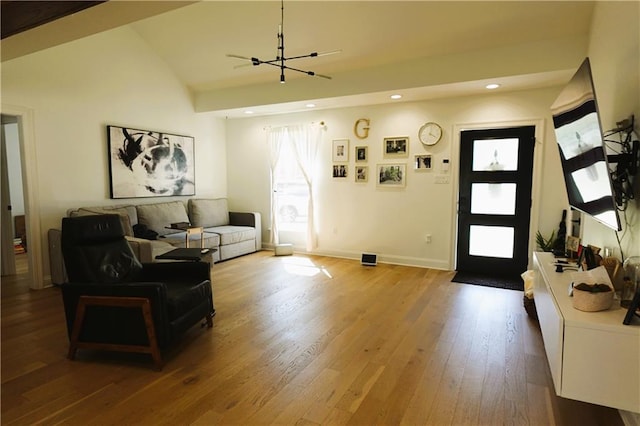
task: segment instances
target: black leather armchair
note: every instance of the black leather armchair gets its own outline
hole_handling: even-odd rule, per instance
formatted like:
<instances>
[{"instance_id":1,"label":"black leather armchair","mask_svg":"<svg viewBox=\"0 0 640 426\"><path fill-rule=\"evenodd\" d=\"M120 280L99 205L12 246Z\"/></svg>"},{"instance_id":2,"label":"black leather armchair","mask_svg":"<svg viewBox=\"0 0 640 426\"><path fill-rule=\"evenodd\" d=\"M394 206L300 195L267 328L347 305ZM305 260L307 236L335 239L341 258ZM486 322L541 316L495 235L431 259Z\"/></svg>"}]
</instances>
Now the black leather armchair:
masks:
<instances>
[{"instance_id":1,"label":"black leather armchair","mask_svg":"<svg viewBox=\"0 0 640 426\"><path fill-rule=\"evenodd\" d=\"M203 319L211 329L214 312L209 263L202 262L139 263L125 238L118 215L92 215L64 218L62 222L62 250L69 281L61 286L70 344L68 358L73 359L78 348L83 348L148 353L153 357L156 368L162 368L161 351L172 343L184 332Z\"/></svg>"}]
</instances>

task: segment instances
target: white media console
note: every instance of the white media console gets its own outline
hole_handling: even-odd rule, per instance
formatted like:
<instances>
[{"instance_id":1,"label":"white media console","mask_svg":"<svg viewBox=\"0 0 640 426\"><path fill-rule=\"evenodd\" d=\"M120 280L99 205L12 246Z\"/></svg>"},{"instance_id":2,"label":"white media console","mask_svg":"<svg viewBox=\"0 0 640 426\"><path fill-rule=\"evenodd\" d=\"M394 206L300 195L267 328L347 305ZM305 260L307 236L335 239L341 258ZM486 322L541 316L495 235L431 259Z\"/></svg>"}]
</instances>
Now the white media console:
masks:
<instances>
[{"instance_id":1,"label":"white media console","mask_svg":"<svg viewBox=\"0 0 640 426\"><path fill-rule=\"evenodd\" d=\"M640 324L636 318L631 325L622 325L626 310L621 308L617 299L609 310L597 312L584 312L574 309L568 291L571 280L571 272L555 273L554 259L551 253L535 252L534 257L535 282L534 297L546 353L557 396L625 410L640 414Z\"/></svg>"}]
</instances>

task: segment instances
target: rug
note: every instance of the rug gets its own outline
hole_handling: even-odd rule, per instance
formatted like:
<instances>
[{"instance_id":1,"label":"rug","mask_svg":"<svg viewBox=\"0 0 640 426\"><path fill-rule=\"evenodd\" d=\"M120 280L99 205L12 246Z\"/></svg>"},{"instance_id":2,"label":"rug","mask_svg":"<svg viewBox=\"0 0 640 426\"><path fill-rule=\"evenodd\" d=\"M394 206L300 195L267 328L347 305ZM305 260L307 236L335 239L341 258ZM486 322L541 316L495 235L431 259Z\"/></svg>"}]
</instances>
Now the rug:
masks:
<instances>
[{"instance_id":1,"label":"rug","mask_svg":"<svg viewBox=\"0 0 640 426\"><path fill-rule=\"evenodd\" d=\"M455 282L492 287L499 288L522 291L524 290L524 282L520 276L508 277L498 277L474 273L459 271L450 281Z\"/></svg>"}]
</instances>

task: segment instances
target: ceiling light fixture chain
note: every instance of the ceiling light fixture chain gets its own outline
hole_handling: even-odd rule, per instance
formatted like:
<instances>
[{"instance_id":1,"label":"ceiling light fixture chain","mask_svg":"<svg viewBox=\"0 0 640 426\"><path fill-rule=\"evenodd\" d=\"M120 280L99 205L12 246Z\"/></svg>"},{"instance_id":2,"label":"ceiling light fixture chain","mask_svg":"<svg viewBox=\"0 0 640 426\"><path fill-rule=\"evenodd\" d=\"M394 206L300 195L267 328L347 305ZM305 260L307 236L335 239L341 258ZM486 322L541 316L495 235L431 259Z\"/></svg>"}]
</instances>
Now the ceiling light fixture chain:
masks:
<instances>
[{"instance_id":1,"label":"ceiling light fixture chain","mask_svg":"<svg viewBox=\"0 0 640 426\"><path fill-rule=\"evenodd\" d=\"M288 58L285 56L284 35L284 0L281 0L281 22L279 26L277 36L278 42L276 59L264 61L256 57L248 57L232 54L227 54L226 56L250 61L252 66L257 66L263 64L274 66L280 68L280 82L285 84L285 70L289 70L298 72L313 76L321 77L327 79L331 79L331 77L326 75L318 74L312 71L307 71L286 65L286 61L298 59L322 56L333 54L342 52L339 50L323 53L313 52L309 54L305 55L296 56Z\"/></svg>"}]
</instances>

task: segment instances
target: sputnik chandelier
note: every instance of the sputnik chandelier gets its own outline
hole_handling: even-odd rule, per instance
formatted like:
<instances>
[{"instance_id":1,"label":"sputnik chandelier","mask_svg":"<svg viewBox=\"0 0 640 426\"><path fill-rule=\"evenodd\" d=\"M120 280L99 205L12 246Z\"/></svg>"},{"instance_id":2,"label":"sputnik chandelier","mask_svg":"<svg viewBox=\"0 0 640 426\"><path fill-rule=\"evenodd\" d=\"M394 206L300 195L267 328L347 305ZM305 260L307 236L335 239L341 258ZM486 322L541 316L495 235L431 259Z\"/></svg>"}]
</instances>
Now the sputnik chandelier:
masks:
<instances>
[{"instance_id":1,"label":"sputnik chandelier","mask_svg":"<svg viewBox=\"0 0 640 426\"><path fill-rule=\"evenodd\" d=\"M326 75L318 74L312 71L307 71L286 65L288 61L305 58L324 56L339 53L342 51L338 50L322 53L314 52L304 55L289 57L285 57L284 44L284 0L281 0L281 23L280 23L277 36L278 40L277 54L275 59L265 61L255 57L249 57L233 54L226 54L227 57L235 58L250 61L252 66L257 66L264 64L280 68L280 82L285 84L285 70L289 70L327 79L331 79L331 77Z\"/></svg>"}]
</instances>

